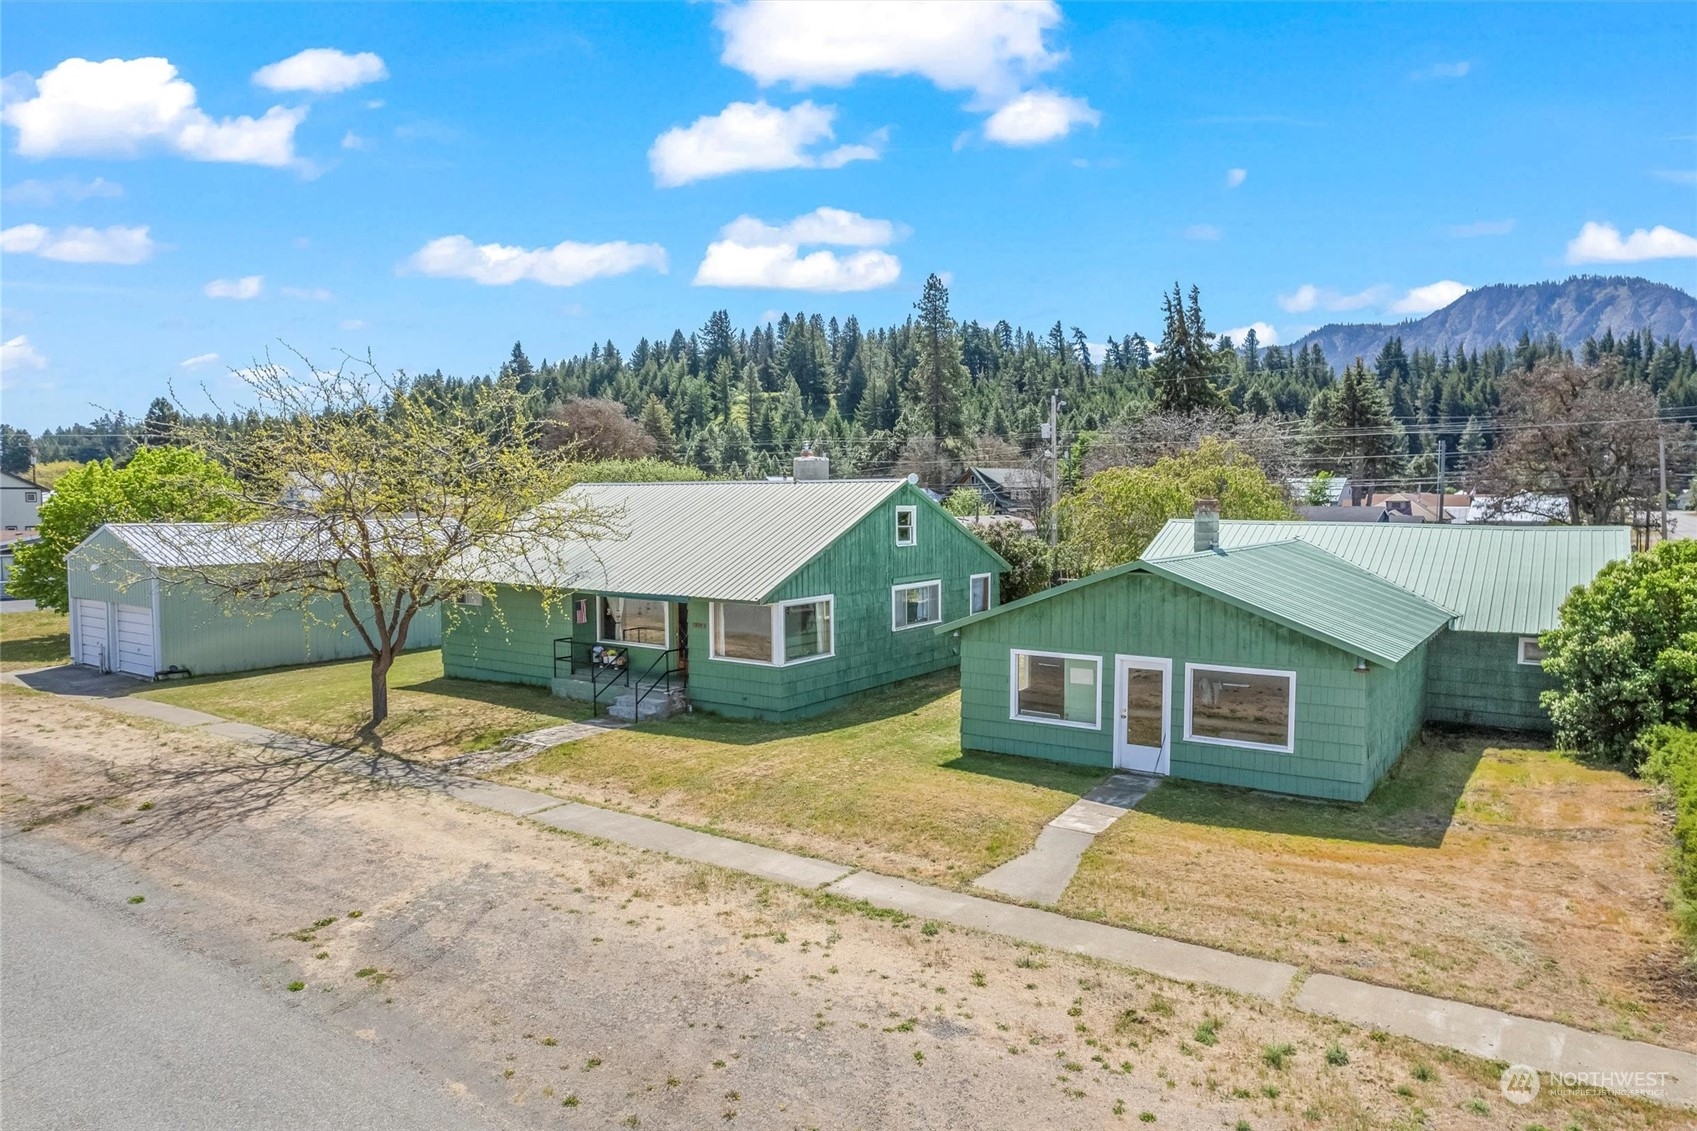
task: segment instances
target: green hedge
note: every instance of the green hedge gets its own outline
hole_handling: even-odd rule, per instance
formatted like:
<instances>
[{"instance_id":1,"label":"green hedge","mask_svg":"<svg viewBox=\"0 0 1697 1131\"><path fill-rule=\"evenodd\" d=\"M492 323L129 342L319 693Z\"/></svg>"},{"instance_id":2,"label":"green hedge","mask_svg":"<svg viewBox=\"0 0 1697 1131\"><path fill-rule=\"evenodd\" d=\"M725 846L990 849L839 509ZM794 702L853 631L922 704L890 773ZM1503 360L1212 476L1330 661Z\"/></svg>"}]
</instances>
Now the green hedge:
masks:
<instances>
[{"instance_id":1,"label":"green hedge","mask_svg":"<svg viewBox=\"0 0 1697 1131\"><path fill-rule=\"evenodd\" d=\"M1650 729L1640 743L1647 756L1641 770L1643 778L1664 787L1674 808L1677 891L1675 913L1687 940L1691 960L1697 963L1697 731L1666 725Z\"/></svg>"}]
</instances>

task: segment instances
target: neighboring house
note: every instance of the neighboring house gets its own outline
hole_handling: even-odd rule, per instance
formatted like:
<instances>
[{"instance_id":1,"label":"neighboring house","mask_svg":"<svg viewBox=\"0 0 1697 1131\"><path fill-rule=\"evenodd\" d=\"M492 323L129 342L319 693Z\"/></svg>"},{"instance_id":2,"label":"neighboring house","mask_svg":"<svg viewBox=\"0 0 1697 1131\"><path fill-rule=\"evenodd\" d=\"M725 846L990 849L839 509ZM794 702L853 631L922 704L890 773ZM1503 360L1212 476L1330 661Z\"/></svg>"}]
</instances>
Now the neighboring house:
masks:
<instances>
[{"instance_id":1,"label":"neighboring house","mask_svg":"<svg viewBox=\"0 0 1697 1131\"><path fill-rule=\"evenodd\" d=\"M974 467L965 470L951 489L974 488L985 498L989 509L998 514L1032 516L1044 508L1050 499L1051 480L1048 475L1034 469L1022 468L996 468Z\"/></svg>"},{"instance_id":2,"label":"neighboring house","mask_svg":"<svg viewBox=\"0 0 1697 1131\"><path fill-rule=\"evenodd\" d=\"M1298 504L1293 508L1304 520L1320 522L1417 522L1421 520L1410 515L1392 512L1382 505L1360 506L1336 505L1311 506Z\"/></svg>"},{"instance_id":3,"label":"neighboring house","mask_svg":"<svg viewBox=\"0 0 1697 1131\"><path fill-rule=\"evenodd\" d=\"M1438 496L1435 492L1418 492L1414 493L1397 493L1387 496L1383 501L1384 508L1394 515L1401 515L1417 521L1428 522L1466 522L1473 498L1464 494L1446 494L1444 501L1444 514L1440 520Z\"/></svg>"},{"instance_id":4,"label":"neighboring house","mask_svg":"<svg viewBox=\"0 0 1697 1131\"><path fill-rule=\"evenodd\" d=\"M1094 765L1119 767L1301 795L1356 801L1366 799L1425 721L1548 729L1537 695L1552 683L1540 668L1537 635L1557 625L1560 601L1608 562L1629 555L1629 532L1623 528L1491 528L1411 523L1221 522L1199 553L1191 520L1172 520L1139 560L941 628L958 636L962 658L962 747Z\"/></svg>"},{"instance_id":5,"label":"neighboring house","mask_svg":"<svg viewBox=\"0 0 1697 1131\"><path fill-rule=\"evenodd\" d=\"M31 531L39 528L39 508L47 493L41 486L30 479L7 472L0 472L0 526L6 531Z\"/></svg>"},{"instance_id":6,"label":"neighboring house","mask_svg":"<svg viewBox=\"0 0 1697 1131\"><path fill-rule=\"evenodd\" d=\"M1545 495L1523 494L1503 497L1475 496L1470 504L1465 521L1474 524L1542 525L1569 522L1569 505L1566 497Z\"/></svg>"},{"instance_id":7,"label":"neighboring house","mask_svg":"<svg viewBox=\"0 0 1697 1131\"><path fill-rule=\"evenodd\" d=\"M533 684L637 718L687 705L731 716L785 719L817 714L866 691L955 664L953 647L930 630L945 620L995 605L1004 561L908 480L787 481L735 481L580 485L567 496L616 515L617 534L563 545L521 564L491 553L467 558L455 575L493 587L492 597L461 604L447 619L442 656L448 676Z\"/></svg>"},{"instance_id":8,"label":"neighboring house","mask_svg":"<svg viewBox=\"0 0 1697 1131\"><path fill-rule=\"evenodd\" d=\"M297 597L232 602L196 581L193 574L211 567L235 571L275 558L274 547L289 544L289 536L274 524L104 524L67 555L72 662L147 678L236 672L370 655L338 598L320 597L304 607ZM440 608L434 604L417 615L410 626L408 647L434 647L440 642Z\"/></svg>"}]
</instances>

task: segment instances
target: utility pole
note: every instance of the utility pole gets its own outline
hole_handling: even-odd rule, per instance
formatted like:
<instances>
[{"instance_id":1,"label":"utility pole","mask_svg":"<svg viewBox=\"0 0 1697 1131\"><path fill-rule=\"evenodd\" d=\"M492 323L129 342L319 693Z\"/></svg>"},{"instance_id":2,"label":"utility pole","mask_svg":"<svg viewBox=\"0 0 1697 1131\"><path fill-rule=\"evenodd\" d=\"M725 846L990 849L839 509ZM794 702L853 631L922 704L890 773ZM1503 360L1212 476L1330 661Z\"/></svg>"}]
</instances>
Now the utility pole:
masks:
<instances>
[{"instance_id":1,"label":"utility pole","mask_svg":"<svg viewBox=\"0 0 1697 1131\"><path fill-rule=\"evenodd\" d=\"M1058 544L1059 456L1060 438L1058 430L1058 411L1060 400L1057 389L1051 393L1050 417L1048 427L1050 446L1051 477L1049 519L1049 542L1052 548Z\"/></svg>"},{"instance_id":2,"label":"utility pole","mask_svg":"<svg viewBox=\"0 0 1697 1131\"><path fill-rule=\"evenodd\" d=\"M1658 437L1658 460L1660 495L1660 523L1661 539L1665 542L1669 536L1668 494L1666 455L1666 439L1664 435Z\"/></svg>"},{"instance_id":3,"label":"utility pole","mask_svg":"<svg viewBox=\"0 0 1697 1131\"><path fill-rule=\"evenodd\" d=\"M1437 522L1442 523L1447 522L1447 510L1445 504L1445 467L1447 447L1447 441L1441 438L1437 441Z\"/></svg>"}]
</instances>

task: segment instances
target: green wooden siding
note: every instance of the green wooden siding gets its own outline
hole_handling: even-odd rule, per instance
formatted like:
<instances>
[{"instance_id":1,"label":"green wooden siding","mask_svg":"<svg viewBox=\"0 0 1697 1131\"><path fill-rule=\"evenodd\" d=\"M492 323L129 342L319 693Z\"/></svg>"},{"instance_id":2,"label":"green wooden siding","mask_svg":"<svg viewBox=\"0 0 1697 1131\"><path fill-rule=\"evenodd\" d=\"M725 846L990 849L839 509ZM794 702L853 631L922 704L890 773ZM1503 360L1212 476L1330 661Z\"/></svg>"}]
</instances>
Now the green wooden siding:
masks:
<instances>
[{"instance_id":1,"label":"green wooden siding","mask_svg":"<svg viewBox=\"0 0 1697 1131\"><path fill-rule=\"evenodd\" d=\"M303 612L297 600L279 597L267 602L242 602L234 605L192 580L174 579L168 573L159 580L156 669L198 675L235 672L367 656L370 651L350 624L339 600L319 597ZM147 608L153 604L153 580L148 569L118 540L103 530L68 562L68 592L71 597ZM441 640L440 608L434 605L416 615L409 631L408 648L437 647Z\"/></svg>"},{"instance_id":2,"label":"green wooden siding","mask_svg":"<svg viewBox=\"0 0 1697 1131\"><path fill-rule=\"evenodd\" d=\"M969 626L962 631L962 747L1104 767L1113 765L1114 655L1165 657L1173 660L1171 773L1178 777L1333 799L1362 801L1418 727L1418 697L1375 720L1370 699L1388 702L1422 681L1425 644L1396 667L1354 671L1357 657L1157 576L1135 572ZM1290 670L1296 673L1296 734L1293 754L1184 741L1185 663ZM1010 718L1010 650L1014 648L1094 655L1102 657L1101 729L1081 729Z\"/></svg>"},{"instance_id":3,"label":"green wooden siding","mask_svg":"<svg viewBox=\"0 0 1697 1131\"><path fill-rule=\"evenodd\" d=\"M445 675L450 677L549 686L553 676L554 640L573 636L572 607L568 598L546 605L539 591L497 585L493 596L481 606L458 606L446 612L442 648Z\"/></svg>"},{"instance_id":4,"label":"green wooden siding","mask_svg":"<svg viewBox=\"0 0 1697 1131\"><path fill-rule=\"evenodd\" d=\"M1445 630L1422 645L1390 669L1374 664L1367 675L1368 746L1366 779L1371 785L1381 781L1416 738L1427 715L1427 689L1432 650L1449 632Z\"/></svg>"},{"instance_id":5,"label":"green wooden siding","mask_svg":"<svg viewBox=\"0 0 1697 1131\"><path fill-rule=\"evenodd\" d=\"M1518 664L1519 635L1461 631L1444 633L1433 642L1429 675L1427 716L1430 720L1480 726L1543 731L1551 730L1550 719L1539 703L1539 692L1557 685L1539 666Z\"/></svg>"},{"instance_id":6,"label":"green wooden siding","mask_svg":"<svg viewBox=\"0 0 1697 1131\"><path fill-rule=\"evenodd\" d=\"M955 665L953 642L924 626L897 631L892 630L892 585L941 580L943 622L966 615L971 574L991 573L993 604L999 591L999 563L983 543L911 485L902 487L789 579L773 596L774 601L833 595L834 656L775 668L712 660L709 644L708 602L697 600L690 604L689 698L696 706L726 715L784 719L816 714L879 686ZM903 548L895 545L895 510L899 505L916 507L917 543Z\"/></svg>"}]
</instances>

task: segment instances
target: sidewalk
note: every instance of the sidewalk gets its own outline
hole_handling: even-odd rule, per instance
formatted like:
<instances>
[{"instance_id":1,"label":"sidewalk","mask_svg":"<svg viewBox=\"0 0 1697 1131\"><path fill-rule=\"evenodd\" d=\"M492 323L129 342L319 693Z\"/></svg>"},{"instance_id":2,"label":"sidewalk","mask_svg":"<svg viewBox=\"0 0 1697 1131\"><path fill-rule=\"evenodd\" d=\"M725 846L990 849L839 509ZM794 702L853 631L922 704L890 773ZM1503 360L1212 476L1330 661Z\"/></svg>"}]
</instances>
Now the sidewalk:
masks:
<instances>
[{"instance_id":1,"label":"sidewalk","mask_svg":"<svg viewBox=\"0 0 1697 1131\"><path fill-rule=\"evenodd\" d=\"M366 755L181 708L120 696L90 687L76 690L106 709L196 729L402 787L416 788L554 828L729 869L772 881L818 890L921 918L994 933L1030 944L1116 963L1180 982L1208 984L1489 1059L1525 1065L1546 1073L1604 1074L1599 1079L1643 1079L1645 1073L1665 1073L1661 1101L1697 1108L1697 1055L1472 1005L1322 974L1301 978L1296 967L860 870L845 865L789 853L392 758Z\"/></svg>"}]
</instances>

